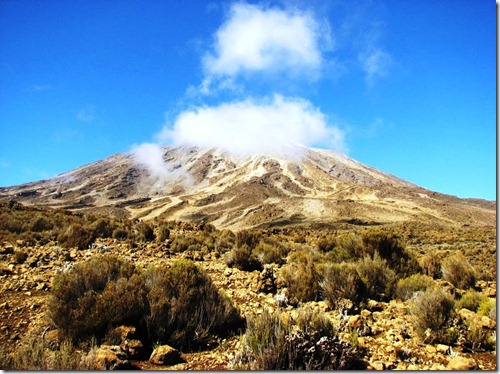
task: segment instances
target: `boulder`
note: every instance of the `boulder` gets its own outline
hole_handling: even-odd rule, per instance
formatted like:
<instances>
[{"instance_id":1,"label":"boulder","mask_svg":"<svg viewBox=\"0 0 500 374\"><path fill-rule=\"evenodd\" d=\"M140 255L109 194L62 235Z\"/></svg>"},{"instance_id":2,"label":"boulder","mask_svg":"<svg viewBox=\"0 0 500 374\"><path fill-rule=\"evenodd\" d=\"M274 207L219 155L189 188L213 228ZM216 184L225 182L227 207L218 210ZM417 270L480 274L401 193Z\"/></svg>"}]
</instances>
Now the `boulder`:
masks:
<instances>
[{"instance_id":1,"label":"boulder","mask_svg":"<svg viewBox=\"0 0 500 374\"><path fill-rule=\"evenodd\" d=\"M123 352L119 346L101 345L103 346L99 347L95 353L95 359L94 363L96 368L99 370L122 370L133 369L134 367L127 358L126 354Z\"/></svg>"},{"instance_id":2,"label":"boulder","mask_svg":"<svg viewBox=\"0 0 500 374\"><path fill-rule=\"evenodd\" d=\"M184 363L185 361L181 356L180 352L174 348L165 344L154 349L152 353L149 361L156 365L175 365L180 363Z\"/></svg>"},{"instance_id":3,"label":"boulder","mask_svg":"<svg viewBox=\"0 0 500 374\"><path fill-rule=\"evenodd\" d=\"M458 356L459 357L454 357L450 359L446 368L446 370L474 370L478 368L478 366L475 360L471 358L462 357Z\"/></svg>"}]
</instances>

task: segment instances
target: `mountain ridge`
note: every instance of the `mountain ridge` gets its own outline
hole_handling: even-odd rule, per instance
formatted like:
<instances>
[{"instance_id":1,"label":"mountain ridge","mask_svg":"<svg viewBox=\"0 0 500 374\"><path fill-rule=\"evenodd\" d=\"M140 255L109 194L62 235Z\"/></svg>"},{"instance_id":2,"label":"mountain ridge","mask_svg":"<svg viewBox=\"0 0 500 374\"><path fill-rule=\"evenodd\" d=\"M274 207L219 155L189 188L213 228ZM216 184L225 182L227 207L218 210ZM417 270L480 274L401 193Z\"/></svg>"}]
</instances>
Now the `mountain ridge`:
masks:
<instances>
[{"instance_id":1,"label":"mountain ridge","mask_svg":"<svg viewBox=\"0 0 500 374\"><path fill-rule=\"evenodd\" d=\"M61 174L51 179L16 186L0 188L0 199L15 199L28 204L75 210L106 210L111 214L120 214L143 220L160 219L210 222L219 227L235 229L262 226L329 223L347 221L371 224L417 220L433 221L453 225L496 225L496 203L479 199L464 199L431 191L332 151L303 147L297 148L296 156L248 155L232 155L220 149L178 146L161 148L162 154L161 160L139 159L135 153L119 153Z\"/></svg>"}]
</instances>

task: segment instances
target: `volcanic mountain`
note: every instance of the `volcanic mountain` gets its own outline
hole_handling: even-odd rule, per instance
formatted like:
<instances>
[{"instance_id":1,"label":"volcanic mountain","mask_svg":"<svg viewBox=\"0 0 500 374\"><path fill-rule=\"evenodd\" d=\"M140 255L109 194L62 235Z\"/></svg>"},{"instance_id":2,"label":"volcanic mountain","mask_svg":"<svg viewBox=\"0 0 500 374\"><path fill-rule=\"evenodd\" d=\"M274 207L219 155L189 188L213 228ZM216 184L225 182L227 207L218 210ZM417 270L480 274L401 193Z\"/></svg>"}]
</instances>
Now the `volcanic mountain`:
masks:
<instances>
[{"instance_id":1,"label":"volcanic mountain","mask_svg":"<svg viewBox=\"0 0 500 374\"><path fill-rule=\"evenodd\" d=\"M220 228L237 229L251 227L264 227L303 224L315 225L342 222L368 225L405 221L421 221L455 225L496 225L496 202L474 199L463 199L430 191L396 177L360 163L342 154L326 150L298 147L295 157L255 156L235 156L218 149L201 149L194 146L162 147L163 160L153 168L139 159L132 153L115 155L46 180L10 187L0 188L0 199L14 199L24 204L76 210L99 210L143 220L159 219L209 222Z\"/></svg>"}]
</instances>

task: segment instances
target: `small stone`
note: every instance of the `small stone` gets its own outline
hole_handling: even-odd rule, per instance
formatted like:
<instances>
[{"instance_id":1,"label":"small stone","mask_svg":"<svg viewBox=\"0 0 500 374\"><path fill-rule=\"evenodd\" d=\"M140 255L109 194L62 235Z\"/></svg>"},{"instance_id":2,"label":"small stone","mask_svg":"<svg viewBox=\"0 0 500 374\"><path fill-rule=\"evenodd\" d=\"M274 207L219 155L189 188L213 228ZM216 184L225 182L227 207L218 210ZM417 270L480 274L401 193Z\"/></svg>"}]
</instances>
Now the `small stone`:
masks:
<instances>
[{"instance_id":1,"label":"small stone","mask_svg":"<svg viewBox=\"0 0 500 374\"><path fill-rule=\"evenodd\" d=\"M386 368L385 364L381 361L373 361L375 362L370 362L370 366L371 365L373 369L378 370L385 370Z\"/></svg>"},{"instance_id":2,"label":"small stone","mask_svg":"<svg viewBox=\"0 0 500 374\"><path fill-rule=\"evenodd\" d=\"M437 352L441 353L446 354L449 352L450 348L450 346L442 344L437 344L436 347Z\"/></svg>"},{"instance_id":3,"label":"small stone","mask_svg":"<svg viewBox=\"0 0 500 374\"><path fill-rule=\"evenodd\" d=\"M435 354L436 352L436 348L434 346L428 345L426 347L425 345L425 350L430 354Z\"/></svg>"},{"instance_id":4,"label":"small stone","mask_svg":"<svg viewBox=\"0 0 500 374\"><path fill-rule=\"evenodd\" d=\"M363 309L360 314L362 318L367 319L372 318L372 312L366 309Z\"/></svg>"},{"instance_id":5,"label":"small stone","mask_svg":"<svg viewBox=\"0 0 500 374\"><path fill-rule=\"evenodd\" d=\"M478 366L475 360L471 358L462 357L458 356L459 357L454 357L450 359L446 368L446 370L473 370L478 368Z\"/></svg>"},{"instance_id":6,"label":"small stone","mask_svg":"<svg viewBox=\"0 0 500 374\"><path fill-rule=\"evenodd\" d=\"M362 321L360 316L358 315L353 315L355 316L350 316L348 322L348 326L352 328L358 328L362 326Z\"/></svg>"},{"instance_id":7,"label":"small stone","mask_svg":"<svg viewBox=\"0 0 500 374\"><path fill-rule=\"evenodd\" d=\"M174 348L167 345L162 345L155 349L152 354L149 361L154 364L159 365L175 365L180 363L184 363L185 361L181 356L180 352Z\"/></svg>"}]
</instances>

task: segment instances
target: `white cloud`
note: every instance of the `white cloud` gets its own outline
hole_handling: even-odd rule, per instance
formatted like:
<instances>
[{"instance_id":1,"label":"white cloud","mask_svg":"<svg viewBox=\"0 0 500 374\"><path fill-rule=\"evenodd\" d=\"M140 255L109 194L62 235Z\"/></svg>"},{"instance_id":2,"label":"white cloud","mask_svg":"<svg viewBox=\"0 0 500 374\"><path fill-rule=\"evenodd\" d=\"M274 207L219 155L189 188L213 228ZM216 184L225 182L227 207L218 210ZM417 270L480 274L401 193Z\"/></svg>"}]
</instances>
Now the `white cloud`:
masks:
<instances>
[{"instance_id":1,"label":"white cloud","mask_svg":"<svg viewBox=\"0 0 500 374\"><path fill-rule=\"evenodd\" d=\"M344 133L338 128L328 124L325 115L307 100L298 98L285 98L276 94L272 99L267 99L257 102L252 99L212 106L197 107L180 113L175 120L172 127L166 126L158 136L161 143L180 145L195 145L203 148L212 147L219 148L238 155L253 154L285 155L292 156L297 150L296 145L313 146L321 146L341 151L345 151L344 140Z\"/></svg>"},{"instance_id":2,"label":"white cloud","mask_svg":"<svg viewBox=\"0 0 500 374\"><path fill-rule=\"evenodd\" d=\"M159 178L163 178L167 176L168 172L165 166L163 158L163 151L159 145L151 143L144 143L133 147L132 152L135 162L145 167L150 171L152 175Z\"/></svg>"},{"instance_id":3,"label":"white cloud","mask_svg":"<svg viewBox=\"0 0 500 374\"><path fill-rule=\"evenodd\" d=\"M239 75L255 72L266 73L283 73L295 76L302 76L311 77L317 73L322 63L322 50L330 46L329 29L315 20L311 14L303 11L274 8L268 8L261 6L242 3L236 3L231 6L228 18L216 33L212 52L205 55L203 59L203 65L207 77L234 78ZM207 82L212 83L210 78L205 80L203 88L207 91Z\"/></svg>"},{"instance_id":4,"label":"white cloud","mask_svg":"<svg viewBox=\"0 0 500 374\"><path fill-rule=\"evenodd\" d=\"M390 54L379 48L378 48L368 53L361 53L358 58L366 75L366 80L369 85L373 84L377 78L387 75L389 69L392 63L392 58Z\"/></svg>"}]
</instances>

